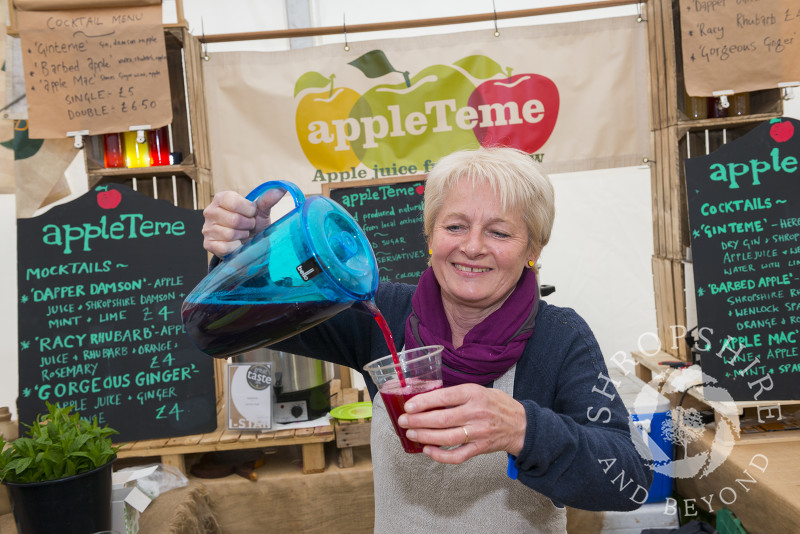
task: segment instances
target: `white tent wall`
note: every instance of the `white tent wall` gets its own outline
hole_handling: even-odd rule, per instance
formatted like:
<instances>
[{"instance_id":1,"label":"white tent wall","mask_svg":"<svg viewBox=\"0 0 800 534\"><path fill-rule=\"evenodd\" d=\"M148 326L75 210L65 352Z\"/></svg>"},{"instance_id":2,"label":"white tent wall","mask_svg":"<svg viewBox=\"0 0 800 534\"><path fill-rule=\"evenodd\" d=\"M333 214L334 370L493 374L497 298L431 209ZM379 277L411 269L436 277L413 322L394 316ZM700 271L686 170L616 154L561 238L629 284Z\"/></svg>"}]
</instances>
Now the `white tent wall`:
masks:
<instances>
[{"instance_id":1,"label":"white tent wall","mask_svg":"<svg viewBox=\"0 0 800 534\"><path fill-rule=\"evenodd\" d=\"M556 220L551 240L541 258L541 283L555 286L556 292L545 299L550 303L574 308L585 318L595 333L605 356L609 358L619 351L629 352L637 349L641 338L646 349L653 348L656 321L651 264L653 250L652 209L649 167L611 169L551 176L556 192ZM353 24L491 12L492 3L485 0L378 2L371 0L304 0L219 2L215 0L183 0L184 12L194 35L228 33L286 28L288 18L308 16L309 22L289 20L288 27L341 25L343 13L348 24ZM0 286L0 309L4 310L0 330L0 406L7 406L16 413L18 341L17 337L16 242L15 200L13 195L0 195L0 249L8 251L8 260L0 266L0 278L7 281ZM499 30L512 25L541 24L605 16L636 15L636 5L619 8L498 21ZM494 31L493 21L484 23L347 35L349 41L390 37L404 37L437 32L483 29ZM209 52L228 50L281 50L290 47L289 39L268 41L236 42L208 46ZM87 190L82 158L80 154L67 172L75 197ZM529 8L531 2L522 0L496 0L497 11L510 11ZM796 99L786 102L786 115L800 118L800 102ZM314 38L314 44L344 43L344 35ZM582 3L574 0L541 2L545 5Z\"/></svg>"}]
</instances>

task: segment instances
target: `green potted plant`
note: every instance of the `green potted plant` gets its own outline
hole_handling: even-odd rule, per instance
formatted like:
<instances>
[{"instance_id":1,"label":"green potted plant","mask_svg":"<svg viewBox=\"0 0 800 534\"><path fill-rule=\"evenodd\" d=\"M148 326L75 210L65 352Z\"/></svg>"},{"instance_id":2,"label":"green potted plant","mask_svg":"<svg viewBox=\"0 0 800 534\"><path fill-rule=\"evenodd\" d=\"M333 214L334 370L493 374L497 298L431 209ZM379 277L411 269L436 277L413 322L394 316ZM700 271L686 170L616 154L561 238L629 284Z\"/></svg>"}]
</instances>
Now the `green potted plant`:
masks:
<instances>
[{"instance_id":1,"label":"green potted plant","mask_svg":"<svg viewBox=\"0 0 800 534\"><path fill-rule=\"evenodd\" d=\"M48 414L39 414L32 425L24 425L27 429L26 435L9 443L0 438L0 480L7 487L17 528L19 534L71 533L86 534L111 528L111 469L118 447L113 447L109 436L118 433L114 429L99 425L96 418L91 422L72 411L72 406L60 406L47 402Z\"/></svg>"}]
</instances>

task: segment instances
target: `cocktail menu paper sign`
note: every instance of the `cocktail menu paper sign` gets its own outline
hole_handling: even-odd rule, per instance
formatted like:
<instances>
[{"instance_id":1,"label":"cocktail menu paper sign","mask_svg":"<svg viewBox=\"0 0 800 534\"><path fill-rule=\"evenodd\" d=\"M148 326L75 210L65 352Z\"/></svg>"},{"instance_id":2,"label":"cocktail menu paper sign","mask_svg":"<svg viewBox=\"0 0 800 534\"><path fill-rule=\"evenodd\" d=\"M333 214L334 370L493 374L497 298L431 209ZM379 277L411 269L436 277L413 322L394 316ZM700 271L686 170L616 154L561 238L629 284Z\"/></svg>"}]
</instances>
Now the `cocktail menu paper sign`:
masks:
<instances>
[{"instance_id":1,"label":"cocktail menu paper sign","mask_svg":"<svg viewBox=\"0 0 800 534\"><path fill-rule=\"evenodd\" d=\"M79 133L84 135L127 131L134 127L141 129L159 128L173 121L161 8L159 4L142 6L48 11L18 11L18 17L28 106L29 134L31 138L61 138Z\"/></svg>"},{"instance_id":2,"label":"cocktail menu paper sign","mask_svg":"<svg viewBox=\"0 0 800 534\"><path fill-rule=\"evenodd\" d=\"M696 345L704 374L710 377L712 387L704 388L705 397L714 400L760 401L800 399L800 122L788 117L764 122L744 136L706 156L688 159L685 163L698 326ZM712 398L714 393L727 392L719 398Z\"/></svg>"},{"instance_id":3,"label":"cocktail menu paper sign","mask_svg":"<svg viewBox=\"0 0 800 534\"><path fill-rule=\"evenodd\" d=\"M680 0L681 43L686 91L691 96L711 96L717 91L745 92L800 84L800 3L795 0Z\"/></svg>"}]
</instances>

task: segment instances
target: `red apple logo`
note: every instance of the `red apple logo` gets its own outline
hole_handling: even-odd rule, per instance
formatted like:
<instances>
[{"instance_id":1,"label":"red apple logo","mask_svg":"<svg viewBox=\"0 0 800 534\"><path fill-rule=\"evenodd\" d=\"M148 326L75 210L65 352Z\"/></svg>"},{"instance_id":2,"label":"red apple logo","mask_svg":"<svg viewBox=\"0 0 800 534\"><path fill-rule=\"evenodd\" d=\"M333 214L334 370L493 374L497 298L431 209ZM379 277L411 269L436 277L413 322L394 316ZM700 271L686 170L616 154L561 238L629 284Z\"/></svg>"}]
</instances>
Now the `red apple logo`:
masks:
<instances>
[{"instance_id":1,"label":"red apple logo","mask_svg":"<svg viewBox=\"0 0 800 534\"><path fill-rule=\"evenodd\" d=\"M121 193L117 189L102 190L100 189L107 188L107 185L102 187L98 187L97 202L100 207L104 209L114 209L120 204L122 197Z\"/></svg>"},{"instance_id":2,"label":"red apple logo","mask_svg":"<svg viewBox=\"0 0 800 534\"><path fill-rule=\"evenodd\" d=\"M421 195L423 195L425 190L425 186L423 185L417 185L415 189L416 194Z\"/></svg>"},{"instance_id":3,"label":"red apple logo","mask_svg":"<svg viewBox=\"0 0 800 534\"><path fill-rule=\"evenodd\" d=\"M538 74L524 73L501 79L489 80L478 86L469 98L469 106L479 111L479 118L491 112L492 121L482 120L475 125L473 132L483 147L498 145L514 147L530 154L535 152L545 144L554 129L559 109L559 94L555 83L547 77Z\"/></svg>"},{"instance_id":4,"label":"red apple logo","mask_svg":"<svg viewBox=\"0 0 800 534\"><path fill-rule=\"evenodd\" d=\"M776 142L781 143L789 140L794 135L794 126L789 120L784 122L776 122L771 125L770 130L770 135Z\"/></svg>"}]
</instances>

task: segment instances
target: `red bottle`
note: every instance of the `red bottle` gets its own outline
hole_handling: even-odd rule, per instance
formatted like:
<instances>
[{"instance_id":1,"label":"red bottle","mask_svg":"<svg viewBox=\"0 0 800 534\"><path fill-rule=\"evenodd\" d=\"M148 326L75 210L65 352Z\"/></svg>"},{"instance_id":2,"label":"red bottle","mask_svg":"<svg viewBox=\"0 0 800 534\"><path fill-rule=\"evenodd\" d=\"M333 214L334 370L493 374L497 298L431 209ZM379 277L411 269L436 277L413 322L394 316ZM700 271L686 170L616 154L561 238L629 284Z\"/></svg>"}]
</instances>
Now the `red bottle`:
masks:
<instances>
[{"instance_id":1,"label":"red bottle","mask_svg":"<svg viewBox=\"0 0 800 534\"><path fill-rule=\"evenodd\" d=\"M103 138L104 158L104 166L107 168L124 167L125 163L123 149L123 141L121 133L112 133L110 134L104 134Z\"/></svg>"},{"instance_id":2,"label":"red bottle","mask_svg":"<svg viewBox=\"0 0 800 534\"><path fill-rule=\"evenodd\" d=\"M152 166L170 165L170 160L169 139L167 126L154 130L147 131L149 146L150 164Z\"/></svg>"}]
</instances>

